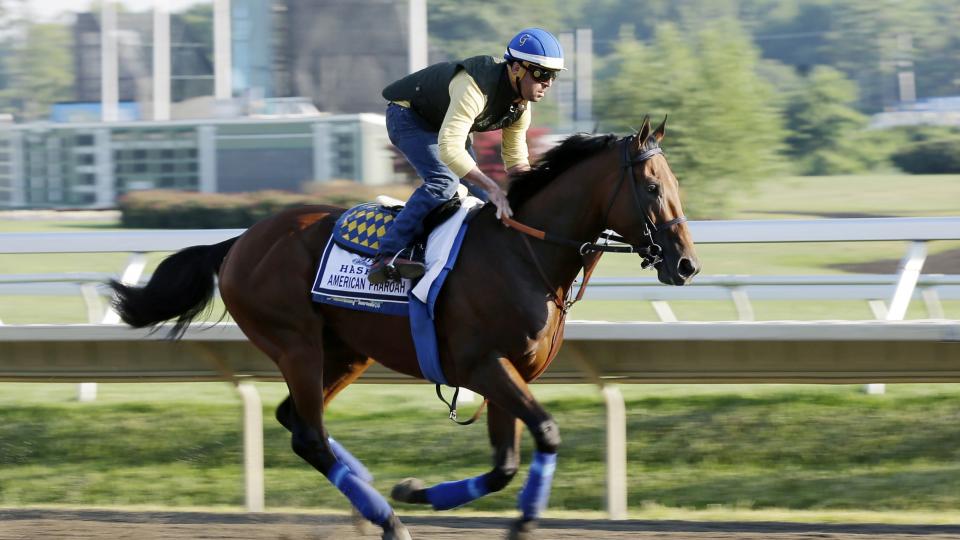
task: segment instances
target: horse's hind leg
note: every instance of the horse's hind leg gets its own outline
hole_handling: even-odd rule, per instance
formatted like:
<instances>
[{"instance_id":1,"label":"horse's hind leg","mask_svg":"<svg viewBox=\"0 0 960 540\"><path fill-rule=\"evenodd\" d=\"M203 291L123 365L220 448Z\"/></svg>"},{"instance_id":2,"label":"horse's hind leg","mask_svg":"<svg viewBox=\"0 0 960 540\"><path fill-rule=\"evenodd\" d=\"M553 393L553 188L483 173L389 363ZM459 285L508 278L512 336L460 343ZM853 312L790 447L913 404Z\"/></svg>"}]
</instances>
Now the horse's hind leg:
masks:
<instances>
[{"instance_id":1,"label":"horse's hind leg","mask_svg":"<svg viewBox=\"0 0 960 540\"><path fill-rule=\"evenodd\" d=\"M287 214L287 221L270 221L266 227L252 227L235 245L220 271L220 292L226 306L248 338L277 364L289 388L296 413L290 425L293 450L328 479L366 519L382 527L384 539L409 539L409 534L384 497L336 457L323 424L324 394L324 318L311 301L308 293L317 256L306 246L317 243L323 233L298 233L305 225Z\"/></svg>"},{"instance_id":2,"label":"horse's hind leg","mask_svg":"<svg viewBox=\"0 0 960 540\"><path fill-rule=\"evenodd\" d=\"M386 500L356 472L339 458L335 450L337 443L331 443L323 425L324 389L323 375L324 356L319 337L311 338L289 333L278 346L280 353L276 360L291 393L294 414L287 413L285 418L292 433L291 444L294 452L314 467L345 495L364 518L382 527L384 539L406 539L411 537Z\"/></svg>"},{"instance_id":3,"label":"horse's hind leg","mask_svg":"<svg viewBox=\"0 0 960 540\"><path fill-rule=\"evenodd\" d=\"M500 491L507 486L519 468L520 424L517 418L499 406L491 403L488 410L488 432L493 451L494 465L492 470L482 475L458 481L446 482L426 488L421 480L414 478L407 479L396 485L391 494L394 499L401 502L419 504L429 504L436 510L445 510L461 506L488 494Z\"/></svg>"},{"instance_id":4,"label":"horse's hind leg","mask_svg":"<svg viewBox=\"0 0 960 540\"><path fill-rule=\"evenodd\" d=\"M327 332L324 337L323 347L324 357L322 379L323 406L325 410L338 393L355 381L374 363L372 359L352 351L334 334ZM350 468L355 474L368 483L372 483L373 477L363 464L332 438L328 435L327 440L337 458ZM292 397L288 395L276 409L276 420L289 431L293 432L293 423L301 421L296 414Z\"/></svg>"},{"instance_id":5,"label":"horse's hind leg","mask_svg":"<svg viewBox=\"0 0 960 540\"><path fill-rule=\"evenodd\" d=\"M335 335L329 332L324 336L323 391L323 404L325 411L337 394L357 379L373 364L373 360L365 356L353 352ZM328 435L327 441L338 460L345 464L356 475L369 484L373 484L373 476L366 467L343 446ZM288 395L276 409L276 418L287 430L293 432L294 422L303 422L297 415L292 397ZM365 536L374 533L373 524L365 519L354 506L352 511L354 524L360 533Z\"/></svg>"}]
</instances>

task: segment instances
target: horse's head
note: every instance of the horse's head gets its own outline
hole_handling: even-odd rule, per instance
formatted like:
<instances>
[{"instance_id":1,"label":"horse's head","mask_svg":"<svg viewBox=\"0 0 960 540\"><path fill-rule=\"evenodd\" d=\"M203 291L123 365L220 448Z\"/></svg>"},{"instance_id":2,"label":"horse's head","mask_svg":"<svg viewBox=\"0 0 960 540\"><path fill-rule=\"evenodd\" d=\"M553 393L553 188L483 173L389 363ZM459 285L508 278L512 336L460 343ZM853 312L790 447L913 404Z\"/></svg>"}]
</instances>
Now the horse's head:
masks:
<instances>
[{"instance_id":1,"label":"horse's head","mask_svg":"<svg viewBox=\"0 0 960 540\"><path fill-rule=\"evenodd\" d=\"M621 167L608 210L607 225L619 234L640 253L644 260L644 267L653 264L658 272L658 278L663 284L684 285L701 270L695 251L694 244L682 210L678 183L660 147L665 131L666 119L652 132L649 118L645 118L642 127L636 135L625 138L621 143Z\"/></svg>"}]
</instances>

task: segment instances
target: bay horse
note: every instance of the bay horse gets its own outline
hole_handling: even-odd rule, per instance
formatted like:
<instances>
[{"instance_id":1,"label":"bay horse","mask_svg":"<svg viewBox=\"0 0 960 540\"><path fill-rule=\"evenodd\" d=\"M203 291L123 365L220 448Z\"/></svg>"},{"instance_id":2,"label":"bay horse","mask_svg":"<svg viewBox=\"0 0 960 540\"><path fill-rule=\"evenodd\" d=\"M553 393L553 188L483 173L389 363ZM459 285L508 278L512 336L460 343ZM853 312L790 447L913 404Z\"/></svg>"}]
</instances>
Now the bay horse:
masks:
<instances>
[{"instance_id":1,"label":"bay horse","mask_svg":"<svg viewBox=\"0 0 960 540\"><path fill-rule=\"evenodd\" d=\"M530 538L548 498L560 440L558 425L533 396L527 385L545 370L559 346L571 288L582 268L586 276L599 257L599 237L609 228L656 269L661 283L685 285L700 269L682 207L678 184L660 148L667 119L654 130L646 118L639 132L619 139L614 135L573 135L547 153L533 168L514 177L507 196L516 215L508 227L496 219L493 204L484 206L470 223L453 273L448 278L436 304L436 330L442 370L449 385L470 389L486 398L489 440L493 448L493 468L480 476L428 487L413 477L397 484L392 493L394 499L448 510L504 488L519 471L522 425L531 431L536 449L518 503L521 516L510 525L509 538ZM310 291L317 265L337 218L345 210L327 206L310 206L285 211L256 223L238 237L214 245L189 247L165 258L143 288L110 283L116 295L114 303L123 320L134 327L151 327L176 318L171 334L178 337L211 300L217 275L224 306L251 342L276 363L291 393L277 408L277 418L291 433L291 449L337 486L363 518L383 528L383 539L411 538L386 499L371 486L372 477L365 467L325 431L323 414L332 399L376 361L397 372L423 379L407 318L352 310L313 302Z\"/></svg>"}]
</instances>

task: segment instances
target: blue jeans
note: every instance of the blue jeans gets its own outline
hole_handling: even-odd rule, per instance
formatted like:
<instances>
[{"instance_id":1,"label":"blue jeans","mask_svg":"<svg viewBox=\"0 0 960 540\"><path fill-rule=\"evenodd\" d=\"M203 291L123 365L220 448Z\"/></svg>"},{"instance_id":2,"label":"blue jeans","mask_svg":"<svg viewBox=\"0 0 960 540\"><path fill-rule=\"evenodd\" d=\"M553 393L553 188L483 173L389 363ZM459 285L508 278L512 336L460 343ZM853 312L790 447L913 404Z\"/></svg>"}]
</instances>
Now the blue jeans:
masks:
<instances>
[{"instance_id":1,"label":"blue jeans","mask_svg":"<svg viewBox=\"0 0 960 540\"><path fill-rule=\"evenodd\" d=\"M406 203L405 207L396 217L386 236L381 239L379 253L391 256L405 249L423 233L423 220L435 208L454 197L460 180L439 158L438 132L432 130L417 113L408 108L390 103L386 111L386 127L391 142L397 147L423 180L423 184L417 188ZM473 195L486 200L485 192L468 184L468 188ZM468 139L465 147L475 160L475 155Z\"/></svg>"}]
</instances>

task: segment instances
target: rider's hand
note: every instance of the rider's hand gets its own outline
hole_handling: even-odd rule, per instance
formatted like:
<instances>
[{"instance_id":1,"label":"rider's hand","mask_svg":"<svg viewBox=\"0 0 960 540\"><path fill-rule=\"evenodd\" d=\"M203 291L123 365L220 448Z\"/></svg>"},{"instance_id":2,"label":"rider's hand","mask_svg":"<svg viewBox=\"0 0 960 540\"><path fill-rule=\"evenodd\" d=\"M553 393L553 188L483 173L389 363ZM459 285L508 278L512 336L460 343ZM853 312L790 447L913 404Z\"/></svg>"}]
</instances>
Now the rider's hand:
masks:
<instances>
[{"instance_id":1,"label":"rider's hand","mask_svg":"<svg viewBox=\"0 0 960 540\"><path fill-rule=\"evenodd\" d=\"M511 209L505 192L498 187L487 192L488 193L490 200L496 207L496 216L499 221L503 216L512 217L513 213Z\"/></svg>"},{"instance_id":2,"label":"rider's hand","mask_svg":"<svg viewBox=\"0 0 960 540\"><path fill-rule=\"evenodd\" d=\"M496 206L496 216L499 221L503 216L512 217L513 213L509 205L506 194L502 187L495 181L482 172L479 168L473 168L464 178L475 185L479 186L485 191L488 196L490 201Z\"/></svg>"}]
</instances>

